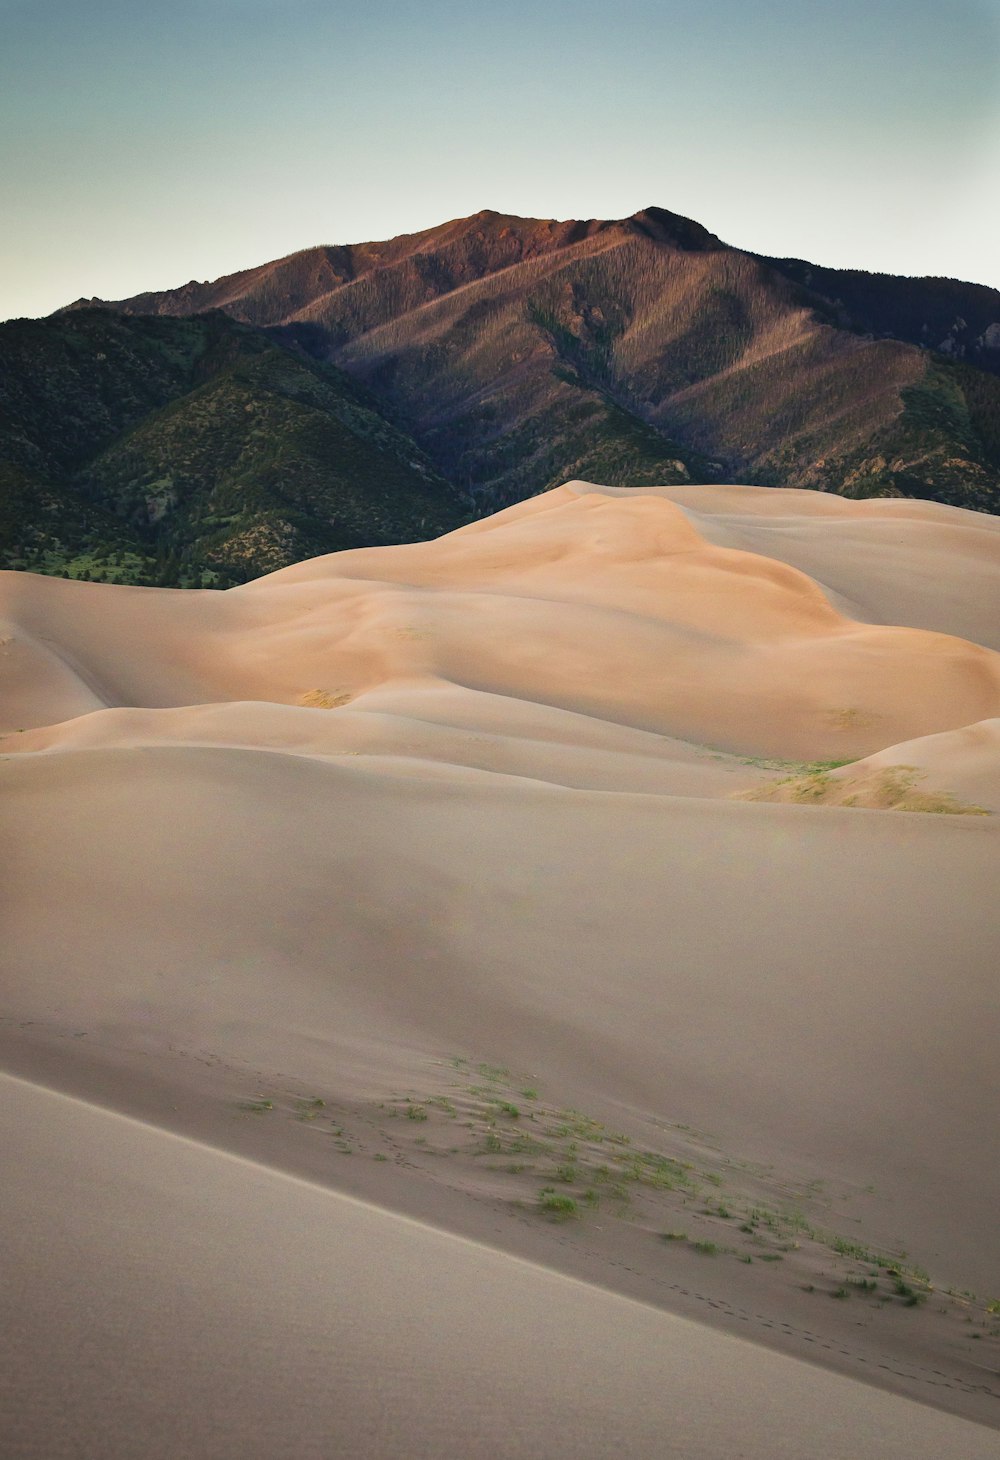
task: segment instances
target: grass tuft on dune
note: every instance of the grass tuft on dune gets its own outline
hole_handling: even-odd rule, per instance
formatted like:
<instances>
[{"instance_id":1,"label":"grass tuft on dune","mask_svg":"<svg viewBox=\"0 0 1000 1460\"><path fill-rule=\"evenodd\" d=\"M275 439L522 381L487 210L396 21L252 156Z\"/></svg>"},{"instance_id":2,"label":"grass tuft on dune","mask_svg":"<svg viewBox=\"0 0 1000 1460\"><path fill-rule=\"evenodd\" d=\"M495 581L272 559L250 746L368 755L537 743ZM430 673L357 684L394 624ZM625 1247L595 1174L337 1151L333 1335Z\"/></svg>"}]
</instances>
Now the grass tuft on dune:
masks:
<instances>
[{"instance_id":1,"label":"grass tuft on dune","mask_svg":"<svg viewBox=\"0 0 1000 1460\"><path fill-rule=\"evenodd\" d=\"M787 804L816 805L948 815L983 816L991 814L986 808L961 801L952 792L923 790L918 783L926 777L916 766L896 765L858 775L835 775L831 770L816 770L804 775L786 778L736 794L736 799Z\"/></svg>"}]
</instances>

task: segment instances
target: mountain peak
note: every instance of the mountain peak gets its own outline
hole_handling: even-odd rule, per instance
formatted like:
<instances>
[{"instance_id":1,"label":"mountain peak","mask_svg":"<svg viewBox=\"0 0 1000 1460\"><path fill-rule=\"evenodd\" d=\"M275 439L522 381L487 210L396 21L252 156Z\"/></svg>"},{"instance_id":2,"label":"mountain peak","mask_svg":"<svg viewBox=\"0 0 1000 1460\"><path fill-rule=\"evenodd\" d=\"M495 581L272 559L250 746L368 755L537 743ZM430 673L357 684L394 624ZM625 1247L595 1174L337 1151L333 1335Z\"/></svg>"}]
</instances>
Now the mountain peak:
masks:
<instances>
[{"instance_id":1,"label":"mountain peak","mask_svg":"<svg viewBox=\"0 0 1000 1460\"><path fill-rule=\"evenodd\" d=\"M632 215L626 221L655 241L669 244L687 251L704 252L729 249L727 245L702 225L696 221L656 206L649 206Z\"/></svg>"}]
</instances>

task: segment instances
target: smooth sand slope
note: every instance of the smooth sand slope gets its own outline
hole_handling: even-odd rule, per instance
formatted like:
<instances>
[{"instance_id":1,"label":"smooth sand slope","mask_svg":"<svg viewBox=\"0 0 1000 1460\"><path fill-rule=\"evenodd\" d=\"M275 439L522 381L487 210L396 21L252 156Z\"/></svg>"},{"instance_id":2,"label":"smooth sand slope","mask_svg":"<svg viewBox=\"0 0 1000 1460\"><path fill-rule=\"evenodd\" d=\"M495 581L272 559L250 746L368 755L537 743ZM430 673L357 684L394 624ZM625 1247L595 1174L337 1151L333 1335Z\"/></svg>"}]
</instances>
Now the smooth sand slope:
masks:
<instances>
[{"instance_id":1,"label":"smooth sand slope","mask_svg":"<svg viewBox=\"0 0 1000 1460\"><path fill-rule=\"evenodd\" d=\"M301 1273L321 1218L348 1240L356 1209L261 1169L278 1167L863 1379L1000 1427L1000 1300L996 888L1000 785L1000 521L929 504L726 487L623 492L575 483L428 544L334 554L223 594L117 588L6 574L0 581L4 863L8 888L0 1062L6 1069L253 1159L252 1179L218 1155L118 1122L141 1147L142 1205L177 1152L214 1172L177 1238L227 1218L237 1182L269 1223L282 1202L301 1212ZM483 1378L468 1344L438 1333L413 1371L373 1359L395 1297L351 1258L352 1303L379 1307L345 1364L357 1386L368 1362L389 1408L413 1400L413 1432L357 1440L362 1454L521 1453L519 1431L496 1419L504 1363ZM617 1353L634 1335L660 1365L779 1363L742 1345L731 1361L688 1325L552 1277L552 1309ZM738 1454L897 1454L876 1428L828 1442L823 1399L876 1426L877 1394L795 1366L759 1372L782 1435L798 1435L782 1397L812 1383L815 1444L779 1446L761 1408ZM410 1265L449 1265L469 1307L543 1283L537 1272L384 1216L365 1215L370 1253L410 1251ZM703 1395L671 1452L645 1422L647 1368L628 1359L628 1393L596 1388L630 1454L716 1454L740 1400L728 1388L717 1416ZM597 1362L582 1340L554 1376L530 1363L514 1385L551 1453L608 1454L600 1427L589 1443L566 1416ZM17 1125L18 1161L44 1163L50 1199L75 1212L82 1175L55 1128L80 1121L89 1152L112 1117L66 1104ZM425 1372L452 1372L458 1429L479 1413L482 1449L441 1450ZM293 1365L260 1339L244 1379L286 1414ZM107 1198L70 1228L96 1274L115 1213ZM167 1360L163 1391L203 1414L204 1377ZM92 1424L111 1382L102 1370L65 1402ZM279 1293L263 1280L238 1301L262 1334ZM13 1401L25 1436L45 1406L20 1369ZM897 1431L915 1455L935 1416L911 1404ZM223 1336L238 1302L220 1276L208 1305ZM250 1231L234 1228L228 1264L260 1266ZM147 1262L118 1276L108 1313L149 1277ZM925 797L918 812L884 794L887 773ZM193 1443L143 1453L230 1453L198 1429ZM123 1432L78 1453L128 1455ZM309 1345L320 1298L312 1295L296 1342ZM143 1344L122 1362L140 1390ZM534 1410L552 1381L549 1420ZM55 1096L18 1094L48 1111Z\"/></svg>"},{"instance_id":2,"label":"smooth sand slope","mask_svg":"<svg viewBox=\"0 0 1000 1460\"><path fill-rule=\"evenodd\" d=\"M984 1460L997 1454L995 1433L469 1242L16 1080L0 1076L0 1126L14 1164L0 1205L10 1343L0 1375L0 1402L15 1418L3 1440L6 1458L132 1455L154 1460L196 1455L244 1460L341 1455L430 1460L584 1455L826 1457ZM66 1224L66 1190L74 1191L74 1222Z\"/></svg>"}]
</instances>

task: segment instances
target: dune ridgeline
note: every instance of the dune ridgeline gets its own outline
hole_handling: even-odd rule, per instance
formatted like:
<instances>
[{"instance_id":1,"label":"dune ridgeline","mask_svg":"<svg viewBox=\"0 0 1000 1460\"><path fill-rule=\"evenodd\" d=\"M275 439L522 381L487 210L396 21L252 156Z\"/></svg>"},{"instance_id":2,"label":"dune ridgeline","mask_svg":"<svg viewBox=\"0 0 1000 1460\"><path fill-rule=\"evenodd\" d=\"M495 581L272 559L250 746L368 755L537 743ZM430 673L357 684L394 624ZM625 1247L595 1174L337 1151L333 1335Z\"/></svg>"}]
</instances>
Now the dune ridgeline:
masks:
<instances>
[{"instance_id":1,"label":"dune ridgeline","mask_svg":"<svg viewBox=\"0 0 1000 1460\"><path fill-rule=\"evenodd\" d=\"M2 1381L32 1416L11 1454L126 1454L141 1434L143 1455L581 1456L995 1456L1000 1422L1000 1329L996 890L1000 829L1000 518L941 503L688 483L631 490L571 482L429 541L349 550L300 562L224 592L119 586L16 573L0 575L0 763L7 912L0 1045L6 1137L15 1157L5 1199L8 1250L33 1283L13 1283L18 1340Z\"/></svg>"}]
</instances>

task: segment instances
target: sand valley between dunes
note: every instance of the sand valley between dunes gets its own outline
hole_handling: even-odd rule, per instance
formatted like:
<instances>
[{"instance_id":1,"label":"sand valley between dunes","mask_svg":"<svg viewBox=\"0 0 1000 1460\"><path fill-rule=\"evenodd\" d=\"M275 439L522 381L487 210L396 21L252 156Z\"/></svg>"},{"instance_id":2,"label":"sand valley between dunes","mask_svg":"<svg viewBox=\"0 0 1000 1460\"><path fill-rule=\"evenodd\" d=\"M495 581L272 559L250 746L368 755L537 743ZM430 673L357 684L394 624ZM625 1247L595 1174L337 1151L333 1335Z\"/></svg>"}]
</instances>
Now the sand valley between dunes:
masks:
<instances>
[{"instance_id":1,"label":"sand valley between dunes","mask_svg":"<svg viewBox=\"0 0 1000 1460\"><path fill-rule=\"evenodd\" d=\"M8 1170L2 1205L8 1311L0 1393L16 1456L702 1456L982 1457L1000 1455L1000 937L1000 519L930 503L722 485L625 491L575 482L428 543L336 553L222 593L120 587L0 574L0 774L5 892L0 1076Z\"/></svg>"}]
</instances>

